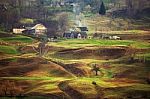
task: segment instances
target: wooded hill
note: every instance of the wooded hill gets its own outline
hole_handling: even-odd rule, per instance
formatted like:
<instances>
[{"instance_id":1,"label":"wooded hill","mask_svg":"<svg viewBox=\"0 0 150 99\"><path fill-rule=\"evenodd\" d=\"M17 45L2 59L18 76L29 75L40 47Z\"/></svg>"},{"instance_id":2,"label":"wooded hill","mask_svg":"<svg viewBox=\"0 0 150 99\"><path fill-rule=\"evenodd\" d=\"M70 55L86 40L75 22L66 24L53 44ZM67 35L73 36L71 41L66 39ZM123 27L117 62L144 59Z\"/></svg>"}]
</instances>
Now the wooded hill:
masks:
<instances>
[{"instance_id":1,"label":"wooded hill","mask_svg":"<svg viewBox=\"0 0 150 99\"><path fill-rule=\"evenodd\" d=\"M77 2L79 3L83 11L86 8L90 7L92 13L98 13L101 2L103 1L105 6L106 6L106 10L110 10L114 8L116 8L116 10L123 9L121 8L125 9L125 16L134 16L139 15L144 12L145 10L148 11L144 13L147 13L149 11L150 7L150 1L148 0L0 0L0 29L3 30L10 30L15 26L20 26L20 24L29 22L30 23L42 22L47 24L52 23L51 27L52 26L55 26L55 30L58 28L57 24L59 24L58 20L51 20L56 17L58 13L63 12L72 12L72 8L71 4ZM27 22L22 21L22 19L27 19ZM140 15L142 16L144 14ZM54 32L56 32L55 31L51 31Z\"/></svg>"}]
</instances>

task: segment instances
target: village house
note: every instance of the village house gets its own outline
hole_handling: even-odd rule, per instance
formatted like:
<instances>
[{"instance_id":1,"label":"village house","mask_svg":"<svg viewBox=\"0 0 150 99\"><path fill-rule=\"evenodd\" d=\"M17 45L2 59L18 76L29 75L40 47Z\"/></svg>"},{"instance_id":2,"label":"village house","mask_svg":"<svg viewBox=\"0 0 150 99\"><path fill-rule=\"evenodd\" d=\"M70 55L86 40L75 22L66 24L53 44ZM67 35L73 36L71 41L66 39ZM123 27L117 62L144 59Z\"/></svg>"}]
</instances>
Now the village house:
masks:
<instances>
[{"instance_id":1,"label":"village house","mask_svg":"<svg viewBox=\"0 0 150 99\"><path fill-rule=\"evenodd\" d=\"M86 39L88 35L87 36L87 31L88 31L87 27L78 27L76 28L72 31L65 32L63 35L64 38L71 39L77 38L78 39Z\"/></svg>"},{"instance_id":2,"label":"village house","mask_svg":"<svg viewBox=\"0 0 150 99\"><path fill-rule=\"evenodd\" d=\"M71 39L76 39L74 38L81 39L86 39L87 37L87 33L85 32L65 32L63 35L64 38Z\"/></svg>"},{"instance_id":3,"label":"village house","mask_svg":"<svg viewBox=\"0 0 150 99\"><path fill-rule=\"evenodd\" d=\"M45 35L47 32L47 28L42 24L36 24L35 26L31 27L26 27L26 30L23 31L23 34L35 36L37 37L41 35Z\"/></svg>"},{"instance_id":4,"label":"village house","mask_svg":"<svg viewBox=\"0 0 150 99\"><path fill-rule=\"evenodd\" d=\"M13 33L16 34L22 34L24 30L27 30L24 28L13 28Z\"/></svg>"}]
</instances>

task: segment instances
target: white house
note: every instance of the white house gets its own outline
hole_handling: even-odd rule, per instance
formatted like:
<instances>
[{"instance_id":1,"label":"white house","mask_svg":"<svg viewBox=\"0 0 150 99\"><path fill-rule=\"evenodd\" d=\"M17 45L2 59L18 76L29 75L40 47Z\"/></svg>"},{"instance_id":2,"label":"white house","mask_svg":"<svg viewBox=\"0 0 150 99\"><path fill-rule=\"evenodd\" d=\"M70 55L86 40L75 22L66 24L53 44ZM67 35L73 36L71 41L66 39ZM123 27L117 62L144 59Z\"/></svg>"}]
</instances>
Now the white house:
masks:
<instances>
[{"instance_id":1,"label":"white house","mask_svg":"<svg viewBox=\"0 0 150 99\"><path fill-rule=\"evenodd\" d=\"M25 29L24 28L20 29L22 28L13 28L13 33L16 34L22 34L22 33Z\"/></svg>"},{"instance_id":2,"label":"white house","mask_svg":"<svg viewBox=\"0 0 150 99\"><path fill-rule=\"evenodd\" d=\"M35 30L35 34L38 35L46 34L47 30L47 28L42 24L36 24L35 26L31 28L31 30Z\"/></svg>"},{"instance_id":3,"label":"white house","mask_svg":"<svg viewBox=\"0 0 150 99\"><path fill-rule=\"evenodd\" d=\"M23 32L23 34L35 36L37 37L41 35L45 35L47 32L47 28L42 24L36 24L35 26L31 27L24 27L26 28Z\"/></svg>"}]
</instances>

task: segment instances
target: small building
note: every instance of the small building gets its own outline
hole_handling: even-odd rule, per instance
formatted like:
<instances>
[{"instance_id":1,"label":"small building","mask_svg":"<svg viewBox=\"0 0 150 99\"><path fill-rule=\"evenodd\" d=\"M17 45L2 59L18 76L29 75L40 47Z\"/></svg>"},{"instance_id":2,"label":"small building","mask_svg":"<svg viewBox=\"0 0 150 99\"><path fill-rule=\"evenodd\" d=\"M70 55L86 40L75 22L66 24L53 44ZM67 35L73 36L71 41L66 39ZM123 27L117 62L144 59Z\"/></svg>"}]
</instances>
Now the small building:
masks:
<instances>
[{"instance_id":1,"label":"small building","mask_svg":"<svg viewBox=\"0 0 150 99\"><path fill-rule=\"evenodd\" d=\"M76 27L80 29L80 31L82 31L87 32L88 30L88 28L86 27Z\"/></svg>"},{"instance_id":2,"label":"small building","mask_svg":"<svg viewBox=\"0 0 150 99\"><path fill-rule=\"evenodd\" d=\"M38 36L43 35L45 35L47 32L47 28L42 24L36 24L35 26L31 27L26 27L26 30L23 31L23 34L30 35Z\"/></svg>"},{"instance_id":3,"label":"small building","mask_svg":"<svg viewBox=\"0 0 150 99\"><path fill-rule=\"evenodd\" d=\"M76 39L74 38L79 39L86 39L87 37L87 33L85 32L65 32L63 35L64 38L71 39Z\"/></svg>"},{"instance_id":4,"label":"small building","mask_svg":"<svg viewBox=\"0 0 150 99\"><path fill-rule=\"evenodd\" d=\"M35 34L38 35L46 34L47 32L47 28L42 24L38 24L36 25L30 29L35 30Z\"/></svg>"},{"instance_id":5,"label":"small building","mask_svg":"<svg viewBox=\"0 0 150 99\"><path fill-rule=\"evenodd\" d=\"M70 32L65 32L63 35L63 37L69 39L70 38L74 38L74 34Z\"/></svg>"},{"instance_id":6,"label":"small building","mask_svg":"<svg viewBox=\"0 0 150 99\"><path fill-rule=\"evenodd\" d=\"M71 38L69 39L73 38L82 39L86 39L88 35L87 34L88 28L86 27L76 27L76 28L68 32L65 32L63 35L63 37L68 39Z\"/></svg>"},{"instance_id":7,"label":"small building","mask_svg":"<svg viewBox=\"0 0 150 99\"><path fill-rule=\"evenodd\" d=\"M24 30L27 30L24 28L13 28L13 33L16 34L22 34Z\"/></svg>"}]
</instances>

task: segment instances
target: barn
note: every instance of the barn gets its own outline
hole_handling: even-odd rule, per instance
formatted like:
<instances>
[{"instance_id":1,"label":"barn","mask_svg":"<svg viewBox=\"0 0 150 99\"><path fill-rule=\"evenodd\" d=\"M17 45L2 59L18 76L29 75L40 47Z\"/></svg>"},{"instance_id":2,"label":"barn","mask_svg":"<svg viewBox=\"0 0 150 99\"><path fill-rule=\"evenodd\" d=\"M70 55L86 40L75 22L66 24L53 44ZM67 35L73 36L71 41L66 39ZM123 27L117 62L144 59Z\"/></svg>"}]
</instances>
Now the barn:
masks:
<instances>
[{"instance_id":1,"label":"barn","mask_svg":"<svg viewBox=\"0 0 150 99\"><path fill-rule=\"evenodd\" d=\"M39 37L37 36L44 35L47 33L47 28L42 24L36 24L35 26L31 27L26 27L26 30L23 31L23 34L29 35L33 35Z\"/></svg>"}]
</instances>

